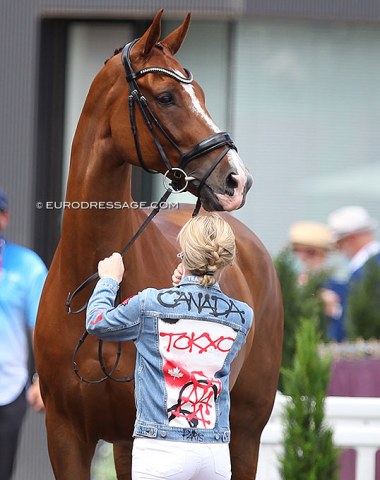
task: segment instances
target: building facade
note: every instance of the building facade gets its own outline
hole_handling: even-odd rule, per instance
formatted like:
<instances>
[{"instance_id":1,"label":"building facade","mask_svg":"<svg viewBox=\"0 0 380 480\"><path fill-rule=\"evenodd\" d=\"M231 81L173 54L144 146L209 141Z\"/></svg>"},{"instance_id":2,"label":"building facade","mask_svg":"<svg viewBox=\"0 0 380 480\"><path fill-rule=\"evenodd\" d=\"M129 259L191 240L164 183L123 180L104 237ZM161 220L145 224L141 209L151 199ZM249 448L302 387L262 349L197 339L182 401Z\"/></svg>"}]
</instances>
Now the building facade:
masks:
<instances>
[{"instance_id":1,"label":"building facade","mask_svg":"<svg viewBox=\"0 0 380 480\"><path fill-rule=\"evenodd\" d=\"M378 63L380 6L378 2L332 1L183 1L109 1L105 3L93 0L7 0L1 3L2 83L0 94L3 113L0 128L1 169L0 184L8 191L12 214L9 235L13 240L36 249L49 264L59 236L62 212L36 208L36 202L63 200L72 137L86 93L93 77L114 49L141 34L159 7L165 7L164 31L179 23L190 9L193 13L191 29L179 55L181 62L189 67L205 91L208 109L221 129L228 130L236 142L241 156L254 175L255 185L249 194L246 206L235 214L257 233L274 255L286 241L287 228L292 221L305 218L323 221L330 210L346 203L361 203L379 219L379 191L376 179L380 179L380 140L378 134L380 119L380 68ZM160 188L145 177L139 184L144 196L154 200Z\"/></svg>"}]
</instances>

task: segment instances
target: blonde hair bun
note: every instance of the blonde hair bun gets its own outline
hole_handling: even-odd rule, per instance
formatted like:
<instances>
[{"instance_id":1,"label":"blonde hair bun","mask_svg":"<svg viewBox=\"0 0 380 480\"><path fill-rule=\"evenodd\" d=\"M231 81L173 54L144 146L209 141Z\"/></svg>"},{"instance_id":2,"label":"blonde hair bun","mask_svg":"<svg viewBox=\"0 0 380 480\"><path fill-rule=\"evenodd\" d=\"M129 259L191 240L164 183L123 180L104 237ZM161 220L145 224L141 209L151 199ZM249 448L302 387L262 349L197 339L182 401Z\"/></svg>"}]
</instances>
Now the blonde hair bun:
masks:
<instances>
[{"instance_id":1,"label":"blonde hair bun","mask_svg":"<svg viewBox=\"0 0 380 480\"><path fill-rule=\"evenodd\" d=\"M202 286L207 287L211 286L216 283L215 274L228 265L232 264L235 258L236 252L236 246L235 237L231 227L222 217L215 213L205 215L200 215L189 220L182 228L178 235L178 240L183 252L183 258L182 262L185 268L190 271L192 275L199 276Z\"/></svg>"}]
</instances>

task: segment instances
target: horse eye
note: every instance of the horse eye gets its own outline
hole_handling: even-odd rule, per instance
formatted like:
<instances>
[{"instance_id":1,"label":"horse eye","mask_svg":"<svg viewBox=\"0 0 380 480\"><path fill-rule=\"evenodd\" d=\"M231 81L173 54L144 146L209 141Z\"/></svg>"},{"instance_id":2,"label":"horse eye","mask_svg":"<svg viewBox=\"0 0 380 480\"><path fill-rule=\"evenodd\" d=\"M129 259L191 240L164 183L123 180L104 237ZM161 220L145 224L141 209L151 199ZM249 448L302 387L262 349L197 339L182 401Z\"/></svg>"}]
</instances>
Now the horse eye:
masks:
<instances>
[{"instance_id":1,"label":"horse eye","mask_svg":"<svg viewBox=\"0 0 380 480\"><path fill-rule=\"evenodd\" d=\"M172 94L166 92L166 93L161 94L158 96L157 97L157 101L161 104L165 105L174 103L174 98L172 95Z\"/></svg>"}]
</instances>

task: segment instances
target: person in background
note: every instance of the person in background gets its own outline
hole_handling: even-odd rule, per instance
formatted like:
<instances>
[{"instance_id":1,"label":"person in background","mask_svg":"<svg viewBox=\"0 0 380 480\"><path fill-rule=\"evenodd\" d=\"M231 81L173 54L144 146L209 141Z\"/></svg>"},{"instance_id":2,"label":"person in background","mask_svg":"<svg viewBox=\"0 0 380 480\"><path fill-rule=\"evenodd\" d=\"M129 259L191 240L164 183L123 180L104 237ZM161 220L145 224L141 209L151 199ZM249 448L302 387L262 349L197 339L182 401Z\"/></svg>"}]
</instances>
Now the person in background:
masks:
<instances>
[{"instance_id":1,"label":"person in background","mask_svg":"<svg viewBox=\"0 0 380 480\"><path fill-rule=\"evenodd\" d=\"M34 375L32 384L30 385L28 367L29 356L40 296L47 272L45 265L36 253L24 247L8 242L3 235L8 224L9 218L8 201L6 193L0 188L0 480L10 480L14 466L17 449L19 434L28 403L38 412L44 409L40 393L38 376Z\"/></svg>"},{"instance_id":2,"label":"person in background","mask_svg":"<svg viewBox=\"0 0 380 480\"><path fill-rule=\"evenodd\" d=\"M298 272L298 281L301 286L306 284L313 276L325 274L326 278L320 287L318 293L323 303L324 312L327 318L327 335L329 339L340 342L345 338L345 334L342 304L345 302L347 291L347 285L345 281L338 276L335 266L331 261L332 254L336 246L335 237L331 229L326 225L322 223L313 221L299 221L291 225L288 235L289 242L291 249L297 260L296 265Z\"/></svg>"},{"instance_id":3,"label":"person in background","mask_svg":"<svg viewBox=\"0 0 380 480\"><path fill-rule=\"evenodd\" d=\"M99 263L98 270L100 279L88 304L86 323L88 332L103 339L123 341L134 340L137 351L135 375L136 405L137 411L133 437L132 480L194 480L231 479L231 471L229 447L230 436L229 415L230 409L229 380L231 364L245 342L253 321L253 311L248 305L223 294L218 283L223 270L234 262L236 249L234 235L229 224L216 214L194 217L183 226L178 237L182 252L179 256L182 260L171 277L175 286L161 290L148 288L114 308L114 302L124 271L122 257L116 253Z\"/></svg>"},{"instance_id":4,"label":"person in background","mask_svg":"<svg viewBox=\"0 0 380 480\"><path fill-rule=\"evenodd\" d=\"M327 225L318 222L310 221L300 221L292 224L289 230L288 237L292 252L296 255L298 262L299 275L298 280L300 284L306 283L313 272L319 272L326 269L327 261L329 253L335 248L335 240L332 232Z\"/></svg>"},{"instance_id":5,"label":"person in background","mask_svg":"<svg viewBox=\"0 0 380 480\"><path fill-rule=\"evenodd\" d=\"M379 338L380 301L379 297L380 279L380 244L375 237L377 223L362 206L344 206L332 212L328 218L328 222L335 233L339 250L347 259L350 272L347 288L348 293L346 302L342 304L349 337L351 339L361 338L366 339Z\"/></svg>"},{"instance_id":6,"label":"person in background","mask_svg":"<svg viewBox=\"0 0 380 480\"><path fill-rule=\"evenodd\" d=\"M380 265L380 242L376 240L375 234L377 223L362 206L345 206L331 212L328 218L328 224L336 236L338 249L349 259L350 281L358 280L362 277L365 266L370 259L375 257Z\"/></svg>"}]
</instances>

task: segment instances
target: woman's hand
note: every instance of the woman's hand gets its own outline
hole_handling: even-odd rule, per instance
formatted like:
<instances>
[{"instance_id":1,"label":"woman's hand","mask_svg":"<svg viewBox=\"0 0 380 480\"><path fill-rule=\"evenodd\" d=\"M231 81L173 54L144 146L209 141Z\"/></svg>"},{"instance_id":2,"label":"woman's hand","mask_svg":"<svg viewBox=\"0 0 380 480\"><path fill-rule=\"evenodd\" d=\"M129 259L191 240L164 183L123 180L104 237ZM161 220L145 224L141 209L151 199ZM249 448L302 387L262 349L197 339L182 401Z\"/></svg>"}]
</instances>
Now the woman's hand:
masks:
<instances>
[{"instance_id":1,"label":"woman's hand","mask_svg":"<svg viewBox=\"0 0 380 480\"><path fill-rule=\"evenodd\" d=\"M180 263L176 268L172 276L172 280L173 286L178 286L179 283L182 279L184 275L184 268L182 263Z\"/></svg>"},{"instance_id":2,"label":"woman's hand","mask_svg":"<svg viewBox=\"0 0 380 480\"><path fill-rule=\"evenodd\" d=\"M36 412L40 412L44 410L44 404L41 396L38 375L33 381L32 385L28 388L27 393L27 400L28 402Z\"/></svg>"},{"instance_id":3,"label":"woman's hand","mask_svg":"<svg viewBox=\"0 0 380 480\"><path fill-rule=\"evenodd\" d=\"M120 254L115 252L110 257L106 258L98 263L98 273L100 278L112 278L120 284L122 280L124 272L124 266L122 258Z\"/></svg>"}]
</instances>

